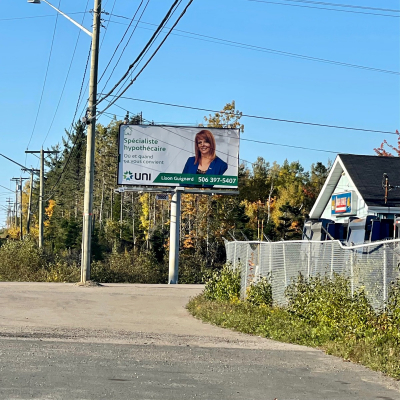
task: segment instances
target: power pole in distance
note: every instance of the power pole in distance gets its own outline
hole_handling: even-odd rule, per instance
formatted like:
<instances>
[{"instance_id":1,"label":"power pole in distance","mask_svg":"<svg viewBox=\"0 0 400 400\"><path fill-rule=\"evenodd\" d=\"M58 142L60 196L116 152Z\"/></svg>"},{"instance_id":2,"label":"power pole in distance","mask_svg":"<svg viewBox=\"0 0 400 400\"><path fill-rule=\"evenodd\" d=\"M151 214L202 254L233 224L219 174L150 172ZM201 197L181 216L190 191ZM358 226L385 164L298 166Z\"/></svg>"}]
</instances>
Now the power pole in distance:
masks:
<instances>
[{"instance_id":1,"label":"power pole in distance","mask_svg":"<svg viewBox=\"0 0 400 400\"><path fill-rule=\"evenodd\" d=\"M31 169L23 169L24 173L25 172L27 171L31 173L30 182L29 200L28 204L27 213L27 225L26 230L28 235L30 232L31 213L32 203L33 183L33 174L35 173L39 173L40 171L41 170Z\"/></svg>"},{"instance_id":2,"label":"power pole in distance","mask_svg":"<svg viewBox=\"0 0 400 400\"><path fill-rule=\"evenodd\" d=\"M22 181L27 179L29 178L24 178L20 177L19 179L19 183L20 201L19 207L20 209L20 218L19 222L20 228L20 240L24 239L23 238L23 233L22 218L23 214L22 205ZM17 182L18 180L18 178L14 178L12 179L16 179Z\"/></svg>"},{"instance_id":3,"label":"power pole in distance","mask_svg":"<svg viewBox=\"0 0 400 400\"><path fill-rule=\"evenodd\" d=\"M43 209L44 187L44 154L51 154L58 153L58 151L44 151L43 148L39 151L25 151L25 153L33 154L38 153L40 153L40 183L39 206L39 248L43 248L43 233L44 229L43 220L43 213L44 209Z\"/></svg>"},{"instance_id":4,"label":"power pole in distance","mask_svg":"<svg viewBox=\"0 0 400 400\"><path fill-rule=\"evenodd\" d=\"M17 229L18 223L17 219L18 217L18 212L17 214L18 206L18 183L19 178L12 178L11 181L15 181L16 185L15 194L14 214L14 221L15 229Z\"/></svg>"},{"instance_id":5,"label":"power pole in distance","mask_svg":"<svg viewBox=\"0 0 400 400\"><path fill-rule=\"evenodd\" d=\"M11 206L12 202L11 198L7 198L8 208L8 213L7 224L7 228L10 228L12 224L12 210Z\"/></svg>"}]
</instances>

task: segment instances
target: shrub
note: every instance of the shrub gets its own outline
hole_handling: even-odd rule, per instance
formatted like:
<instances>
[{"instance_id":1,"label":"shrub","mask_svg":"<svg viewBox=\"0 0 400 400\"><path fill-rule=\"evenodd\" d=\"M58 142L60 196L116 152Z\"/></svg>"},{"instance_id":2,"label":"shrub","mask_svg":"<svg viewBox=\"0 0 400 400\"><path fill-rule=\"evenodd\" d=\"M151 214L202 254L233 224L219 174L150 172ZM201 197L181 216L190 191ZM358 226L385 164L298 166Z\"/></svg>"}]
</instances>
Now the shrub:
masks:
<instances>
[{"instance_id":1,"label":"shrub","mask_svg":"<svg viewBox=\"0 0 400 400\"><path fill-rule=\"evenodd\" d=\"M352 297L350 281L348 278L335 274L332 279L326 276L311 277L307 280L302 274L299 274L298 279L286 288L285 294L288 299L288 311L306 320L314 327L331 331L332 335L339 337L348 334L353 334L357 337L361 337L365 336L376 318L376 315L362 290L355 292Z\"/></svg>"},{"instance_id":2,"label":"shrub","mask_svg":"<svg viewBox=\"0 0 400 400\"><path fill-rule=\"evenodd\" d=\"M179 264L179 283L184 284L194 284L205 283L212 275L213 269L207 266L206 260L199 254L195 253L193 254L184 254L180 255ZM166 263L168 262L166 259Z\"/></svg>"},{"instance_id":3,"label":"shrub","mask_svg":"<svg viewBox=\"0 0 400 400\"><path fill-rule=\"evenodd\" d=\"M143 252L138 255L133 251L121 253L115 251L102 261L96 261L92 263L91 273L92 279L98 282L119 283L147 283L151 284L162 283L167 283L167 271L165 267L157 261L152 252Z\"/></svg>"},{"instance_id":4,"label":"shrub","mask_svg":"<svg viewBox=\"0 0 400 400\"><path fill-rule=\"evenodd\" d=\"M272 296L272 287L270 282L268 278L262 277L259 281L251 284L247 291L246 301L256 306L264 305L265 306L272 306L273 301Z\"/></svg>"},{"instance_id":5,"label":"shrub","mask_svg":"<svg viewBox=\"0 0 400 400\"><path fill-rule=\"evenodd\" d=\"M37 245L34 239L28 236L24 241L16 240L8 240L0 249L0 280L5 281L41 281L45 280L46 270L46 260L41 249Z\"/></svg>"},{"instance_id":6,"label":"shrub","mask_svg":"<svg viewBox=\"0 0 400 400\"><path fill-rule=\"evenodd\" d=\"M396 281L392 283L389 294L387 305L387 313L389 317L391 322L399 329L400 329L400 279L397 279Z\"/></svg>"},{"instance_id":7,"label":"shrub","mask_svg":"<svg viewBox=\"0 0 400 400\"><path fill-rule=\"evenodd\" d=\"M50 263L46 270L45 281L48 282L79 282L81 275L81 270L80 265L75 262L69 262L63 259L56 259Z\"/></svg>"},{"instance_id":8,"label":"shrub","mask_svg":"<svg viewBox=\"0 0 400 400\"><path fill-rule=\"evenodd\" d=\"M240 297L241 282L240 281L240 269L233 269L230 265L225 265L222 269L218 271L214 271L210 279L206 282L205 287L204 294L206 299L210 300L225 301L234 301L239 299Z\"/></svg>"}]
</instances>

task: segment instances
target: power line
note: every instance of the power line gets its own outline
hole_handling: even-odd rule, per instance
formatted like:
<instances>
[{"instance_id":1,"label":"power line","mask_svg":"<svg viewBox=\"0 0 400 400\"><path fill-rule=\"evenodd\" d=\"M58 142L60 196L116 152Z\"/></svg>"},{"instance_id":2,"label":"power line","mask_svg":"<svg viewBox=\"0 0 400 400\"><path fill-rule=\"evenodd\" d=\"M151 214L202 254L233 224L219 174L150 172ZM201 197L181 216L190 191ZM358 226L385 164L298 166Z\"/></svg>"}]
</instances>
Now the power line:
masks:
<instances>
[{"instance_id":1,"label":"power line","mask_svg":"<svg viewBox=\"0 0 400 400\"><path fill-rule=\"evenodd\" d=\"M157 40L161 33L165 28L166 25L170 20L175 12L182 2L182 0L179 0L179 3L168 17L164 24L164 27L157 31L153 34L153 40L151 45L147 47L143 53L135 60L136 66L135 64L133 68L117 91L116 96L125 92L129 86L131 86L143 70L151 60L157 52L158 50L165 41L168 36L171 32L173 27L169 32L158 47L142 69L136 76L135 79L132 79L132 75L136 70L141 61L145 58L150 49L152 44ZM131 83L123 90L125 84L131 79ZM140 21L141 17L136 25L135 30ZM155 23L154 26L158 26ZM185 10L189 7L187 6ZM176 26L177 21L174 26Z\"/></svg>"},{"instance_id":2,"label":"power line","mask_svg":"<svg viewBox=\"0 0 400 400\"><path fill-rule=\"evenodd\" d=\"M56 15L54 14L48 14L46 15L32 16L22 17L4 18L0 18L0 21L21 20L28 19L32 19L49 17L53 17ZM69 12L68 15L79 14L85 13L83 12Z\"/></svg>"},{"instance_id":3,"label":"power line","mask_svg":"<svg viewBox=\"0 0 400 400\"><path fill-rule=\"evenodd\" d=\"M146 50L148 48L152 45L155 38L158 33L164 26L169 16L175 8L179 0L175 0L174 2L163 19L150 39L137 57L133 63L129 66L127 71L126 72L123 76L105 96L101 99L97 101L96 105L100 104L104 99L105 98L112 94L112 93L128 75L130 71L134 66L140 59Z\"/></svg>"},{"instance_id":4,"label":"power line","mask_svg":"<svg viewBox=\"0 0 400 400\"><path fill-rule=\"evenodd\" d=\"M75 55L80 37L81 33L81 32L80 28L79 30L76 42L71 59L67 73L62 90L60 96L55 112L52 119L51 123L44 140L43 139L42 147L45 142L49 134L52 127L59 108L64 92L68 79L72 65ZM88 6L89 0L87 0L86 6L85 9L85 13L86 13ZM85 16L85 14L82 19L81 24L82 26Z\"/></svg>"},{"instance_id":5,"label":"power line","mask_svg":"<svg viewBox=\"0 0 400 400\"><path fill-rule=\"evenodd\" d=\"M113 53L98 82L99 84L111 63L119 47L122 43L132 24L135 20L135 18L140 9L142 5L144 0L141 0L141 1L134 15L131 19L120 41L116 47ZM148 4L150 0L148 0L146 5L142 13L127 42L124 48L121 53L121 54L114 67L104 87L106 86L115 70L115 69L119 62L129 42L132 37L143 14L146 9ZM112 12L111 15L113 15Z\"/></svg>"},{"instance_id":6,"label":"power line","mask_svg":"<svg viewBox=\"0 0 400 400\"><path fill-rule=\"evenodd\" d=\"M111 16L110 14L110 18L107 21L107 27L106 25L105 30L100 46L101 49L101 45L102 46L108 31L108 27L111 20ZM115 7L116 1L117 0L114 0L113 5L111 10L111 14L113 13ZM104 5L104 7L106 6L108 2L107 1Z\"/></svg>"},{"instance_id":7,"label":"power line","mask_svg":"<svg viewBox=\"0 0 400 400\"><path fill-rule=\"evenodd\" d=\"M179 33L172 33L172 35L190 38L191 39L200 40L212 43L221 44L233 47L242 48L254 51L262 52L281 55L296 58L341 66L378 72L396 75L400 75L400 72L355 64L332 60L316 57L269 48L254 45L220 38L177 29L174 31L197 36L201 38L182 35L177 34ZM113 14L113 16L124 19L128 19L129 18L119 15ZM148 25L157 25L151 23L143 22L139 22ZM141 27L142 30L147 28ZM117 23L115 20L111 22Z\"/></svg>"},{"instance_id":8,"label":"power line","mask_svg":"<svg viewBox=\"0 0 400 400\"><path fill-rule=\"evenodd\" d=\"M374 15L379 16L390 17L399 18L400 16L396 15L385 14L365 12L361 11L345 10L324 7L320 7L308 5L293 4L277 2L276 1L256 0L246 0L248 1L262 3L274 4L288 6L305 8L309 8L323 10L335 11L340 12L351 13L369 15ZM280 0L283 1L288 1L286 0ZM398 12L397 9L396 12Z\"/></svg>"},{"instance_id":9,"label":"power line","mask_svg":"<svg viewBox=\"0 0 400 400\"><path fill-rule=\"evenodd\" d=\"M284 147L300 149L305 150L315 151L329 153L337 154L341 152L336 151L321 149L312 148L308 147L291 145L286 144L263 141L262 141L240 137L240 141L245 141L269 145ZM113 105L125 111L126 109L116 104ZM153 123L157 126L159 126L163 123L159 122L155 122ZM184 125L184 123L170 123L171 125L173 124ZM145 119L142 119L148 122L154 122ZM176 134L176 133L172 131L170 131L171 133ZM242 159L241 160L248 162L250 162L246 160ZM127 111L131 114L134 114L129 111ZM107 116L111 119L113 117ZM111 114L106 112L105 114ZM182 136L177 134L179 136L184 137ZM165 126L164 129L166 129Z\"/></svg>"},{"instance_id":10,"label":"power line","mask_svg":"<svg viewBox=\"0 0 400 400\"><path fill-rule=\"evenodd\" d=\"M265 120L298 124L339 129L359 131L366 132L379 133L396 135L396 133L394 132L379 130L368 129L351 127L335 125L315 123L313 122L300 121L262 116L253 115L241 113L236 116ZM224 111L195 107L155 101L133 98L121 96L117 96L120 98L136 101L169 106L174 107L196 110L224 114Z\"/></svg>"},{"instance_id":11,"label":"power line","mask_svg":"<svg viewBox=\"0 0 400 400\"><path fill-rule=\"evenodd\" d=\"M147 48L137 60L136 64L130 73L125 79L117 91L115 95L117 96L121 93L122 94L126 91L129 86L131 86L143 70L151 60L157 52L158 50L171 32L173 27L166 36L153 54L142 69L136 76L135 79L132 79L132 75L136 70L141 61L145 58L151 47L151 45ZM167 20L165 21L164 26L169 22L175 12L182 2L182 0L179 0L178 4L169 16ZM152 45L157 40L164 28L161 28L158 32L153 33L153 40ZM130 79L131 83L124 89L124 84L125 86ZM141 21L139 19L138 23ZM175 27L177 23L176 21ZM138 24L136 24L136 28ZM157 26L156 24L153 25Z\"/></svg>"},{"instance_id":12,"label":"power line","mask_svg":"<svg viewBox=\"0 0 400 400\"><path fill-rule=\"evenodd\" d=\"M392 12L400 12L400 10L380 8L365 6L354 5L335 3L331 3L319 1L311 0L284 0L282 1L287 1L299 3L306 3L320 5L325 5L339 7L350 8L363 9L379 11Z\"/></svg>"},{"instance_id":13,"label":"power line","mask_svg":"<svg viewBox=\"0 0 400 400\"><path fill-rule=\"evenodd\" d=\"M114 96L114 100L111 101L108 106L106 106L103 110L98 113L98 115L100 115L105 111L121 97L136 80L144 70L157 53L164 43L169 36L172 31L186 12L193 1L194 0L190 0L175 22L161 42L147 61L141 69L131 81L125 88L118 96ZM105 95L102 99L103 100L109 96Z\"/></svg>"},{"instance_id":14,"label":"power line","mask_svg":"<svg viewBox=\"0 0 400 400\"><path fill-rule=\"evenodd\" d=\"M51 58L54 41L57 26L58 18L58 14L57 12L56 17L55 25L54 27L52 39L49 56L46 69L44 82L43 83L42 90L39 103L35 120L31 135L28 143L27 148L28 149L32 139L36 126L40 110L44 92L46 84L49 67ZM61 0L59 0L58 8L60 8Z\"/></svg>"},{"instance_id":15,"label":"power line","mask_svg":"<svg viewBox=\"0 0 400 400\"><path fill-rule=\"evenodd\" d=\"M70 161L71 157L79 138L79 136L77 135L70 151L67 159L64 165L56 182L50 190L49 189L50 194L45 201L46 201L51 198L51 197L54 193L54 190L57 186L61 180L62 177L65 172L68 165ZM89 50L84 73L82 80L80 91L78 98L77 104L73 118L71 124L70 129L72 129L79 106L80 98L82 94L82 91L86 75L90 57L91 49L91 45L90 43Z\"/></svg>"}]
</instances>

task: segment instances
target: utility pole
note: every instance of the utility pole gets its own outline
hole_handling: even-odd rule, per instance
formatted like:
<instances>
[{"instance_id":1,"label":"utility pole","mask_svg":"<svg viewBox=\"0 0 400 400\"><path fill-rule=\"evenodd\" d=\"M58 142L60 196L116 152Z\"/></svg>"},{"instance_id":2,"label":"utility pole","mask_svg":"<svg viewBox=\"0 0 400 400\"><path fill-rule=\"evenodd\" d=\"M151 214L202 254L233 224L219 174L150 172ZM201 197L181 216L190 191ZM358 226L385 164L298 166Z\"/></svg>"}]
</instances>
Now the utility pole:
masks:
<instances>
[{"instance_id":1,"label":"utility pole","mask_svg":"<svg viewBox=\"0 0 400 400\"><path fill-rule=\"evenodd\" d=\"M87 142L86 159L85 180L84 203L83 225L82 244L81 279L81 283L84 283L90 279L90 264L91 248L93 201L94 164L95 148L96 111L97 95L98 61L100 28L101 24L100 18L101 16L101 0L95 0L93 12L93 24L92 41L91 60L90 79L89 94L88 115Z\"/></svg>"},{"instance_id":2,"label":"utility pole","mask_svg":"<svg viewBox=\"0 0 400 400\"><path fill-rule=\"evenodd\" d=\"M43 248L43 238L44 226L43 222L44 206L43 202L44 194L44 154L55 154L59 151L48 151L50 150L44 151L43 148L39 151L25 151L25 153L33 154L38 153L40 154L40 182L39 205L39 248Z\"/></svg>"},{"instance_id":3,"label":"utility pole","mask_svg":"<svg viewBox=\"0 0 400 400\"><path fill-rule=\"evenodd\" d=\"M14 210L15 212L14 217L14 221L15 229L17 229L18 223L18 211L17 213L18 207L18 183L19 178L12 178L11 181L15 181L16 185L15 194L15 199Z\"/></svg>"},{"instance_id":4,"label":"utility pole","mask_svg":"<svg viewBox=\"0 0 400 400\"><path fill-rule=\"evenodd\" d=\"M29 178L24 178L20 177L20 182L19 186L20 194L20 230L20 238L22 241L23 237L23 229L22 218L23 214L22 203L22 181L27 179Z\"/></svg>"},{"instance_id":5,"label":"utility pole","mask_svg":"<svg viewBox=\"0 0 400 400\"><path fill-rule=\"evenodd\" d=\"M29 198L27 210L27 228L26 230L28 235L30 232L31 212L32 203L33 183L33 174L36 173L41 172L38 170L30 169L23 170L24 172L28 171L31 173L30 182Z\"/></svg>"},{"instance_id":6,"label":"utility pole","mask_svg":"<svg viewBox=\"0 0 400 400\"><path fill-rule=\"evenodd\" d=\"M24 178L20 177L21 178L12 178L11 180L16 182L16 206L15 213L16 211L15 220L15 226L17 229L18 215L18 205L19 203L20 214L19 212L20 219L19 217L20 235L20 240L24 239L23 238L22 217L22 181L27 179L28 178ZM18 204L18 190L20 194L20 201ZM19 185L18 183L19 180Z\"/></svg>"},{"instance_id":7,"label":"utility pole","mask_svg":"<svg viewBox=\"0 0 400 400\"><path fill-rule=\"evenodd\" d=\"M8 213L7 224L7 228L10 228L12 224L12 210L11 206L12 202L11 198L7 198L8 208Z\"/></svg>"}]
</instances>

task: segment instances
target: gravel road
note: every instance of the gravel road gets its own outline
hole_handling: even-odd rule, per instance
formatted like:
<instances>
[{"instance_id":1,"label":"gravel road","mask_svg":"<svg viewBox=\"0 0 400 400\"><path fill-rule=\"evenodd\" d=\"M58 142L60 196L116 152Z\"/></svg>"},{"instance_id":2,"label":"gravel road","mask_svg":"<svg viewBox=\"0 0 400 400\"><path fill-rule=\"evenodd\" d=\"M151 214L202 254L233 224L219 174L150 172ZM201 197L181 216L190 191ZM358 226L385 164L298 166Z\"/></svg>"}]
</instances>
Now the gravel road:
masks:
<instances>
[{"instance_id":1,"label":"gravel road","mask_svg":"<svg viewBox=\"0 0 400 400\"><path fill-rule=\"evenodd\" d=\"M256 400L366 400L373 399L400 400L400 386L398 382L363 367L325 354L320 350L277 342L234 332L206 324L191 317L184 307L190 298L201 292L202 285L139 285L109 284L98 287L81 287L71 284L39 283L8 283L0 282L0 399L155 399L176 400L180 399L229 400L243 399Z\"/></svg>"}]
</instances>

